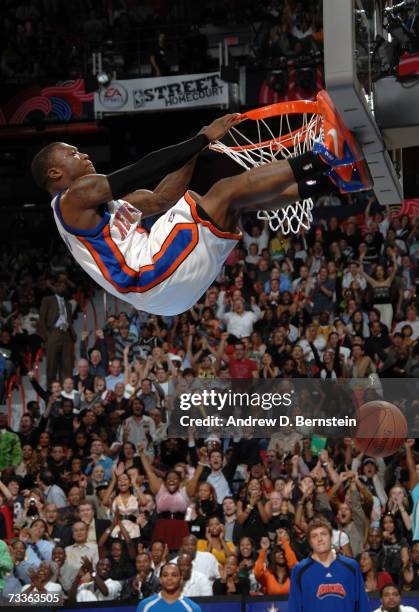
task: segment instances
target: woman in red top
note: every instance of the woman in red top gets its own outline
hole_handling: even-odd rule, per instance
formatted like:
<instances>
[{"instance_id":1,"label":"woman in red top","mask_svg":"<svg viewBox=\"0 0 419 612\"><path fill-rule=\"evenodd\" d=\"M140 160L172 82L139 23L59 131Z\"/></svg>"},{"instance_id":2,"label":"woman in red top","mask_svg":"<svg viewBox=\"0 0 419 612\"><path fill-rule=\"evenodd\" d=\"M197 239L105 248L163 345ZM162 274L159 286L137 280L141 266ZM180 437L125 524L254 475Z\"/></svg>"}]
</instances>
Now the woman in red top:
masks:
<instances>
[{"instance_id":1,"label":"woman in red top","mask_svg":"<svg viewBox=\"0 0 419 612\"><path fill-rule=\"evenodd\" d=\"M366 592L380 592L385 585L392 584L394 583L389 573L382 571L377 572L375 559L371 556L369 552L365 551L359 555L358 560L364 579Z\"/></svg>"},{"instance_id":2,"label":"woman in red top","mask_svg":"<svg viewBox=\"0 0 419 612\"><path fill-rule=\"evenodd\" d=\"M258 558L254 567L254 573L256 578L262 587L264 594L269 595L285 595L289 594L290 586L290 574L293 567L297 564L298 560L287 539L282 539L280 543L274 546L270 555L269 563L267 563L267 556L270 545L269 538L261 538L261 547Z\"/></svg>"}]
</instances>

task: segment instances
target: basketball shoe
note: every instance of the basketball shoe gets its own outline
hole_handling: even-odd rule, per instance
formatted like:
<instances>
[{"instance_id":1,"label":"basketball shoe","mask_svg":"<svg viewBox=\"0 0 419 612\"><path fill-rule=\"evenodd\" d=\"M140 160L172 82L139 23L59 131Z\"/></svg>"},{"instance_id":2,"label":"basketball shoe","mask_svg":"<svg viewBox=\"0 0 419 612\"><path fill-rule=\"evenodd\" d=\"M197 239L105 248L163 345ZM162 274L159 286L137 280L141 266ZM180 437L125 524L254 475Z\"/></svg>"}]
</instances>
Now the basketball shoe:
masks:
<instances>
[{"instance_id":1,"label":"basketball shoe","mask_svg":"<svg viewBox=\"0 0 419 612\"><path fill-rule=\"evenodd\" d=\"M324 142L315 142L313 148L313 152L319 155L322 160L330 166L335 169L335 173L345 182L351 182L353 171L352 165L363 160L363 155L359 146L354 137L344 124L339 114L328 93L324 89L317 94L317 98L320 112L323 116L324 124ZM362 170L359 174L364 174Z\"/></svg>"},{"instance_id":2,"label":"basketball shoe","mask_svg":"<svg viewBox=\"0 0 419 612\"><path fill-rule=\"evenodd\" d=\"M352 193L371 190L373 186L373 181L369 171L368 166L365 161L359 159L359 161L345 167L347 171L350 171L350 177L347 181L341 174L342 167L336 168L332 168L327 174L329 178L342 194L348 193Z\"/></svg>"}]
</instances>

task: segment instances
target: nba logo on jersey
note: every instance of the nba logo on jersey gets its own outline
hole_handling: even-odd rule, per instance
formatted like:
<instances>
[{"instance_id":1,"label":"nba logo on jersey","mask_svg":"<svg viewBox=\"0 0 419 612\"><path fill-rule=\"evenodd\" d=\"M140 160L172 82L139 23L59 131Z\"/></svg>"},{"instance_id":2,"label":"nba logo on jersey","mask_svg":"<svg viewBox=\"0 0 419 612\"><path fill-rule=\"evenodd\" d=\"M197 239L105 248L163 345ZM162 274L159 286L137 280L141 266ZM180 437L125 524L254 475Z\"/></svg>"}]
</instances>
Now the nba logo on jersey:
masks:
<instances>
[{"instance_id":1,"label":"nba logo on jersey","mask_svg":"<svg viewBox=\"0 0 419 612\"><path fill-rule=\"evenodd\" d=\"M175 215L175 213L176 212L172 211L168 219L168 222L172 223L174 219Z\"/></svg>"}]
</instances>

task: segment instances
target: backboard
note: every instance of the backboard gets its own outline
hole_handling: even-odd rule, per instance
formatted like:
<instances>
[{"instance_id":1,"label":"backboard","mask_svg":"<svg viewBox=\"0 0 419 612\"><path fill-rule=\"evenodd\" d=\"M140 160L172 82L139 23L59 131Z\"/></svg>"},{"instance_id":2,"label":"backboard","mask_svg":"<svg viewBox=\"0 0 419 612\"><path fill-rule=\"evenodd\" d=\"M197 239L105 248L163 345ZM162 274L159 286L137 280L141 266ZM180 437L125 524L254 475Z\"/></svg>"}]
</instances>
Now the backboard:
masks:
<instances>
[{"instance_id":1,"label":"backboard","mask_svg":"<svg viewBox=\"0 0 419 612\"><path fill-rule=\"evenodd\" d=\"M402 198L402 187L391 159L387 151L382 132L378 126L375 117L373 52L377 35L382 33L382 0L323 0L325 67L326 88L348 128L356 135L370 169L374 182L374 192L381 205L399 204Z\"/></svg>"}]
</instances>

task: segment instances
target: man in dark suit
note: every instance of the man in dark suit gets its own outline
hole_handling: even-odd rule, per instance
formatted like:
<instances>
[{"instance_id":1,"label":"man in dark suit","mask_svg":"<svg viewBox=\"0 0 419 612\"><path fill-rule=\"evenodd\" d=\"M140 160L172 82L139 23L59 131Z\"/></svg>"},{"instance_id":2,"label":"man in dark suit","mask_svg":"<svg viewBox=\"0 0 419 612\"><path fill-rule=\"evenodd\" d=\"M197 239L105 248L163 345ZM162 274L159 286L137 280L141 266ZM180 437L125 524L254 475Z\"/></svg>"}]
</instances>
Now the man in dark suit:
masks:
<instances>
[{"instance_id":1,"label":"man in dark suit","mask_svg":"<svg viewBox=\"0 0 419 612\"><path fill-rule=\"evenodd\" d=\"M48 386L55 380L63 381L63 379L72 376L74 363L74 343L76 336L72 324L72 314L70 302L65 296L66 292L66 284L62 281L57 281L55 285L55 295L44 297L41 304L39 321L38 326L39 333L43 339L45 344L47 360L47 382Z\"/></svg>"},{"instance_id":2,"label":"man in dark suit","mask_svg":"<svg viewBox=\"0 0 419 612\"><path fill-rule=\"evenodd\" d=\"M83 501L79 504L78 513L81 521L82 521L86 524L88 529L87 542L93 543L97 543L104 532L111 524L109 520L95 518L93 504L88 501Z\"/></svg>"}]
</instances>

